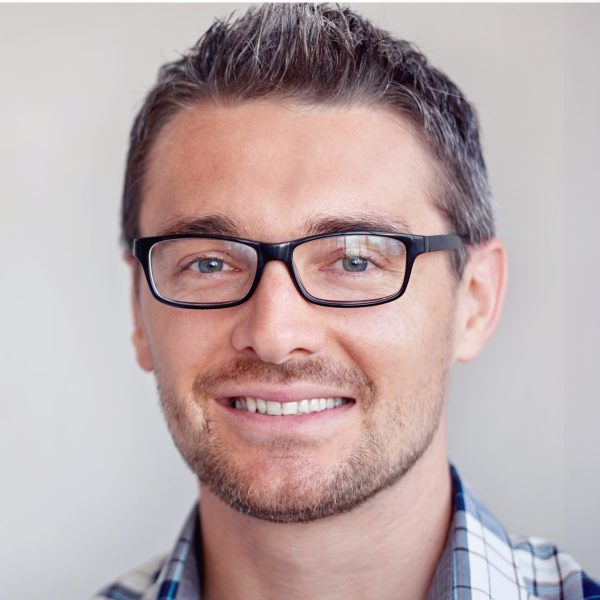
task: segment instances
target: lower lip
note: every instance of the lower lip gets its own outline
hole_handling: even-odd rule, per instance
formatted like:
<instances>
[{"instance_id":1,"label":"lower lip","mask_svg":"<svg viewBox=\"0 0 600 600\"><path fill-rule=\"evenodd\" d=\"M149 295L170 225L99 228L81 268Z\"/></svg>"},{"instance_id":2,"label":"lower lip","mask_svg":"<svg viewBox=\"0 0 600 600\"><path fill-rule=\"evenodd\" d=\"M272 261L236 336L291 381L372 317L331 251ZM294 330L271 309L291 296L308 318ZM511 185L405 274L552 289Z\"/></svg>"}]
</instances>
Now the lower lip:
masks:
<instances>
[{"instance_id":1,"label":"lower lip","mask_svg":"<svg viewBox=\"0 0 600 600\"><path fill-rule=\"evenodd\" d=\"M235 422L241 426L265 431L272 434L292 433L305 434L317 433L321 430L329 428L346 419L356 404L353 400L336 408L326 409L322 411L306 414L288 415L284 416L276 415L268 415L235 408L230 406L230 399L219 399L216 403L225 413L229 419L235 419Z\"/></svg>"}]
</instances>

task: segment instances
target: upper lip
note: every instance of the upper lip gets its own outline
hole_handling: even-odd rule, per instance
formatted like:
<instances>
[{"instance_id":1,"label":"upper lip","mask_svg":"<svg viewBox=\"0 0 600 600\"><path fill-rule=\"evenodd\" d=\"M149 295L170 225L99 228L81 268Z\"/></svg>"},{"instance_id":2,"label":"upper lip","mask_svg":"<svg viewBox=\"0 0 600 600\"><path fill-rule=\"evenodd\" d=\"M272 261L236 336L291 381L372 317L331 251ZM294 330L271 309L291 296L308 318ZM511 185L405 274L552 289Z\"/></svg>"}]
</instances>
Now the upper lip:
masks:
<instances>
[{"instance_id":1,"label":"upper lip","mask_svg":"<svg viewBox=\"0 0 600 600\"><path fill-rule=\"evenodd\" d=\"M212 394L217 399L246 398L244 397L259 398L267 401L288 402L299 401L305 399L336 398L353 399L352 395L346 390L342 390L314 384L299 384L277 385L253 384L244 385L236 384L238 385L226 386L221 387Z\"/></svg>"}]
</instances>

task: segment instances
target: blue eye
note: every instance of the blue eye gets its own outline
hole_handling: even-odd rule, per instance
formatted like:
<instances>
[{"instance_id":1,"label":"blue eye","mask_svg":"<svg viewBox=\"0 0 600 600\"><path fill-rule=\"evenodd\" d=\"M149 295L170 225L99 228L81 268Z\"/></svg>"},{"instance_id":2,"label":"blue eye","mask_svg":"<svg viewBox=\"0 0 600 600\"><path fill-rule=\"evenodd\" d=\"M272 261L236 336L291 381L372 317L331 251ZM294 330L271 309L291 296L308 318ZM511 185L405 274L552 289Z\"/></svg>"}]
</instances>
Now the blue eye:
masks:
<instances>
[{"instance_id":1,"label":"blue eye","mask_svg":"<svg viewBox=\"0 0 600 600\"><path fill-rule=\"evenodd\" d=\"M368 260L359 256L348 256L343 259L342 263L344 270L350 272L361 272L366 270L368 266L369 262Z\"/></svg>"},{"instance_id":2,"label":"blue eye","mask_svg":"<svg viewBox=\"0 0 600 600\"><path fill-rule=\"evenodd\" d=\"M195 264L197 265L197 270L202 273L213 273L222 271L224 267L224 261L214 258L206 258L197 260Z\"/></svg>"}]
</instances>

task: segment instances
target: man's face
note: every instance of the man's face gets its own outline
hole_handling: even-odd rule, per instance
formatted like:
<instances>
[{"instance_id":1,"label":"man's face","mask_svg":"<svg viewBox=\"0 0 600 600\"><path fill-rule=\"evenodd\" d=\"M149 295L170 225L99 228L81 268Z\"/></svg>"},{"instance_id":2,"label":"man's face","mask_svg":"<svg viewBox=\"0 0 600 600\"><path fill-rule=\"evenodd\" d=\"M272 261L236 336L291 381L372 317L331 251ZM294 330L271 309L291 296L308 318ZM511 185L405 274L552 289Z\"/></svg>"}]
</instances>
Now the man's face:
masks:
<instances>
[{"instance_id":1,"label":"man's face","mask_svg":"<svg viewBox=\"0 0 600 600\"><path fill-rule=\"evenodd\" d=\"M439 252L417 258L406 294L395 302L367 308L331 308L310 304L297 293L283 262L268 262L256 292L244 305L224 309L192 310L170 307L153 300L144 281L134 302L137 329L134 338L141 366L155 370L164 411L175 443L192 470L210 490L234 508L260 518L283 521L309 520L349 510L398 480L425 452L438 429L454 347L455 286L447 253ZM436 174L429 157L407 126L381 109L282 106L271 101L231 107L200 106L181 111L159 136L151 156L140 219L142 237L183 230L211 231L211 227L227 225L226 233L265 242L287 241L329 229L389 229L429 235L448 232L442 216L434 206ZM345 399L342 406L304 415L269 416L234 408L233 400L248 397L281 402L308 399Z\"/></svg>"}]
</instances>

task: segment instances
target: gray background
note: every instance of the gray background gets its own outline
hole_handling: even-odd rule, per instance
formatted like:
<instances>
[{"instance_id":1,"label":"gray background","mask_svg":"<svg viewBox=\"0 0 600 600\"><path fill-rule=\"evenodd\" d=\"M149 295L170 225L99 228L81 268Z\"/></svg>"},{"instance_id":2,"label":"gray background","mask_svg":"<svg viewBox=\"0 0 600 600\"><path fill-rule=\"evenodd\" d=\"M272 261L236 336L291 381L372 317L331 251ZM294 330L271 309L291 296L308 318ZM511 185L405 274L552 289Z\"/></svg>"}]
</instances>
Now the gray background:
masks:
<instances>
[{"instance_id":1,"label":"gray background","mask_svg":"<svg viewBox=\"0 0 600 600\"><path fill-rule=\"evenodd\" d=\"M0 160L0 279L2 290L0 318L1 490L0 566L3 598L84 598L119 573L170 547L196 494L195 481L183 465L162 422L152 377L138 370L131 348L128 279L117 242L119 200L128 129L141 98L152 82L158 66L194 42L216 15L223 15L240 5L126 5L0 6L0 46L2 69ZM511 531L550 539L575 556L591 572L600 575L599 385L597 359L600 302L599 115L600 6L588 5L371 5L356 7L396 34L417 43L432 61L456 80L479 110L491 181L498 207L500 234L509 249L511 268L505 311L495 336L476 363L456 368L450 399L450 454L462 474Z\"/></svg>"}]
</instances>

